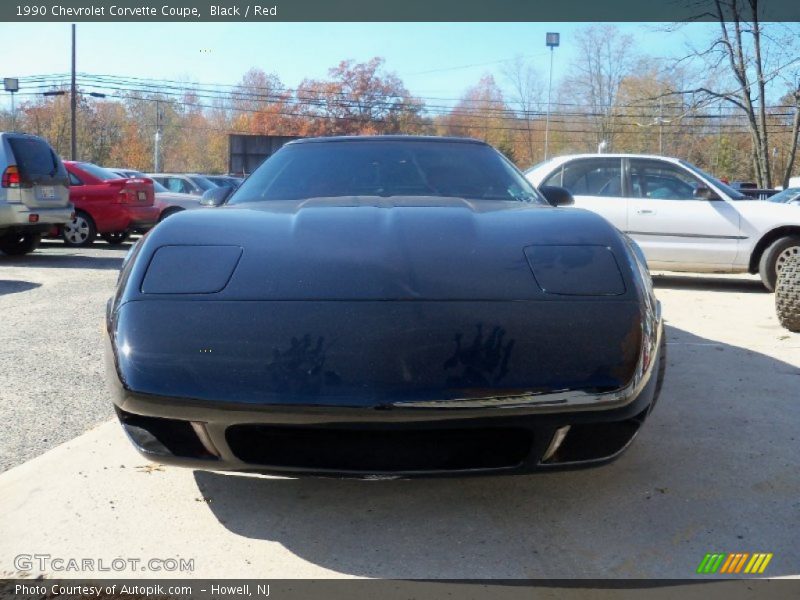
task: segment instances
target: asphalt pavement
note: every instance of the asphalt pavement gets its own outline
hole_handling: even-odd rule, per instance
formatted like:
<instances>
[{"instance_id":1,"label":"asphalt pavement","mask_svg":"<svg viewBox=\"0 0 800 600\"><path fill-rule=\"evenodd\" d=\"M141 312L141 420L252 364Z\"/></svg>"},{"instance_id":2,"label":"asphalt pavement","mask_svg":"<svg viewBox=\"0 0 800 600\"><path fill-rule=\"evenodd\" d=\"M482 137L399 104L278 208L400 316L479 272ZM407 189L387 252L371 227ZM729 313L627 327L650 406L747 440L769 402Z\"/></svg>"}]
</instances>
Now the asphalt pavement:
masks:
<instances>
[{"instance_id":1,"label":"asphalt pavement","mask_svg":"<svg viewBox=\"0 0 800 600\"><path fill-rule=\"evenodd\" d=\"M0 418L3 434L0 438L0 472L36 456L82 433L114 415L104 389L101 335L105 305L113 290L119 268L130 244L113 247L100 240L86 249L69 249L59 241L45 241L40 249L30 255L11 257L0 254Z\"/></svg>"}]
</instances>

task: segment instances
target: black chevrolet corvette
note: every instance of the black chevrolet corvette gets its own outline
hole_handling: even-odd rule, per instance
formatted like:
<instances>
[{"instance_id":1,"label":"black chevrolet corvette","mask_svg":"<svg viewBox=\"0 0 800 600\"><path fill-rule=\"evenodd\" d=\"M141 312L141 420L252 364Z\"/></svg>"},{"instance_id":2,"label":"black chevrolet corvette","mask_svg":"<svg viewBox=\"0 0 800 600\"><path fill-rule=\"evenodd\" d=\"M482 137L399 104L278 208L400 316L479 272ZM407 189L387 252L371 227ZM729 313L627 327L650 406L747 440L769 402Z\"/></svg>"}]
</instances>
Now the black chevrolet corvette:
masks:
<instances>
[{"instance_id":1,"label":"black chevrolet corvette","mask_svg":"<svg viewBox=\"0 0 800 600\"><path fill-rule=\"evenodd\" d=\"M594 213L552 205L569 203L568 193L555 187L536 191L509 161L486 143L464 139L387 136L307 139L288 143L248 178L219 209L183 212L163 222L135 245L127 257L107 313L109 376L118 417L135 447L152 460L204 469L367 477L512 473L599 464L615 458L629 445L657 399L665 365L662 317L642 255L632 241Z\"/></svg>"}]
</instances>

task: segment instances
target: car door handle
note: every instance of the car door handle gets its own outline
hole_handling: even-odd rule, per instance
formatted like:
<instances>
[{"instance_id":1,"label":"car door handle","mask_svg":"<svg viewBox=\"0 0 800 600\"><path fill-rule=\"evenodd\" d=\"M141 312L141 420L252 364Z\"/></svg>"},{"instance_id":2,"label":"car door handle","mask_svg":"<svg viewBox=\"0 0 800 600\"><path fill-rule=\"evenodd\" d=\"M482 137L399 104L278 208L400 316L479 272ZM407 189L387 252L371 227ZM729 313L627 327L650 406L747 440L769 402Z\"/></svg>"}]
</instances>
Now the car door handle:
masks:
<instances>
[{"instance_id":1,"label":"car door handle","mask_svg":"<svg viewBox=\"0 0 800 600\"><path fill-rule=\"evenodd\" d=\"M656 211L651 209L639 209L638 211L637 209L637 214L644 215L651 215L656 214Z\"/></svg>"}]
</instances>

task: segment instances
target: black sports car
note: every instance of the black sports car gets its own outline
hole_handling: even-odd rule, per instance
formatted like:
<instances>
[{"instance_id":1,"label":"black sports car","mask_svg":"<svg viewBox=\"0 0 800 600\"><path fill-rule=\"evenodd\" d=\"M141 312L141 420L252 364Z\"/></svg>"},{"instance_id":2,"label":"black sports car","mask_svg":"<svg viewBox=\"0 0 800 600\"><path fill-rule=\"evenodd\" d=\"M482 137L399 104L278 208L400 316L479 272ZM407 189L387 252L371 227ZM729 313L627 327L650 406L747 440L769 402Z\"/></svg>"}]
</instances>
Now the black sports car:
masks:
<instances>
[{"instance_id":1,"label":"black sports car","mask_svg":"<svg viewBox=\"0 0 800 600\"><path fill-rule=\"evenodd\" d=\"M161 223L130 250L107 314L109 372L118 417L136 448L154 460L197 468L366 477L518 472L603 463L616 457L628 446L657 399L665 363L662 320L645 263L634 242L592 212L551 205L570 203L569 193L559 188L534 189L506 158L484 142L465 139L387 136L307 139L290 142L270 158L219 209L182 212Z\"/></svg>"}]
</instances>

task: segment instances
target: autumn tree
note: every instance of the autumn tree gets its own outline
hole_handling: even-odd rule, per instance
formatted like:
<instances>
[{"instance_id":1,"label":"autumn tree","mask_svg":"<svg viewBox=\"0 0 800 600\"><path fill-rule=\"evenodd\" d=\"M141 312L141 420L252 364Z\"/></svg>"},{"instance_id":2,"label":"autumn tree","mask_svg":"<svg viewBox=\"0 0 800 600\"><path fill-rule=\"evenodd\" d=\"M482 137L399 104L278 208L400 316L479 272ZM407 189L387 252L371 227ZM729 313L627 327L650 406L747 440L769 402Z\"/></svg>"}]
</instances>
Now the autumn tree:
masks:
<instances>
[{"instance_id":1,"label":"autumn tree","mask_svg":"<svg viewBox=\"0 0 800 600\"><path fill-rule=\"evenodd\" d=\"M297 125L293 120L292 92L286 89L278 76L258 68L252 68L247 71L231 94L231 107L233 114L233 128L239 131L245 131L262 135L293 135L297 129Z\"/></svg>"},{"instance_id":2,"label":"autumn tree","mask_svg":"<svg viewBox=\"0 0 800 600\"><path fill-rule=\"evenodd\" d=\"M422 116L423 104L412 96L397 75L384 69L384 59L376 57L365 63L357 63L351 60L343 61L328 71L328 80L303 80L296 91L295 101L301 113L306 119L303 135L417 133L428 131L431 125Z\"/></svg>"},{"instance_id":3,"label":"autumn tree","mask_svg":"<svg viewBox=\"0 0 800 600\"><path fill-rule=\"evenodd\" d=\"M495 146L512 159L514 159L513 139L512 135L514 114L507 107L504 96L493 75L487 73L475 85L468 88L446 117L441 120L444 132L448 134L480 139Z\"/></svg>"}]
</instances>

